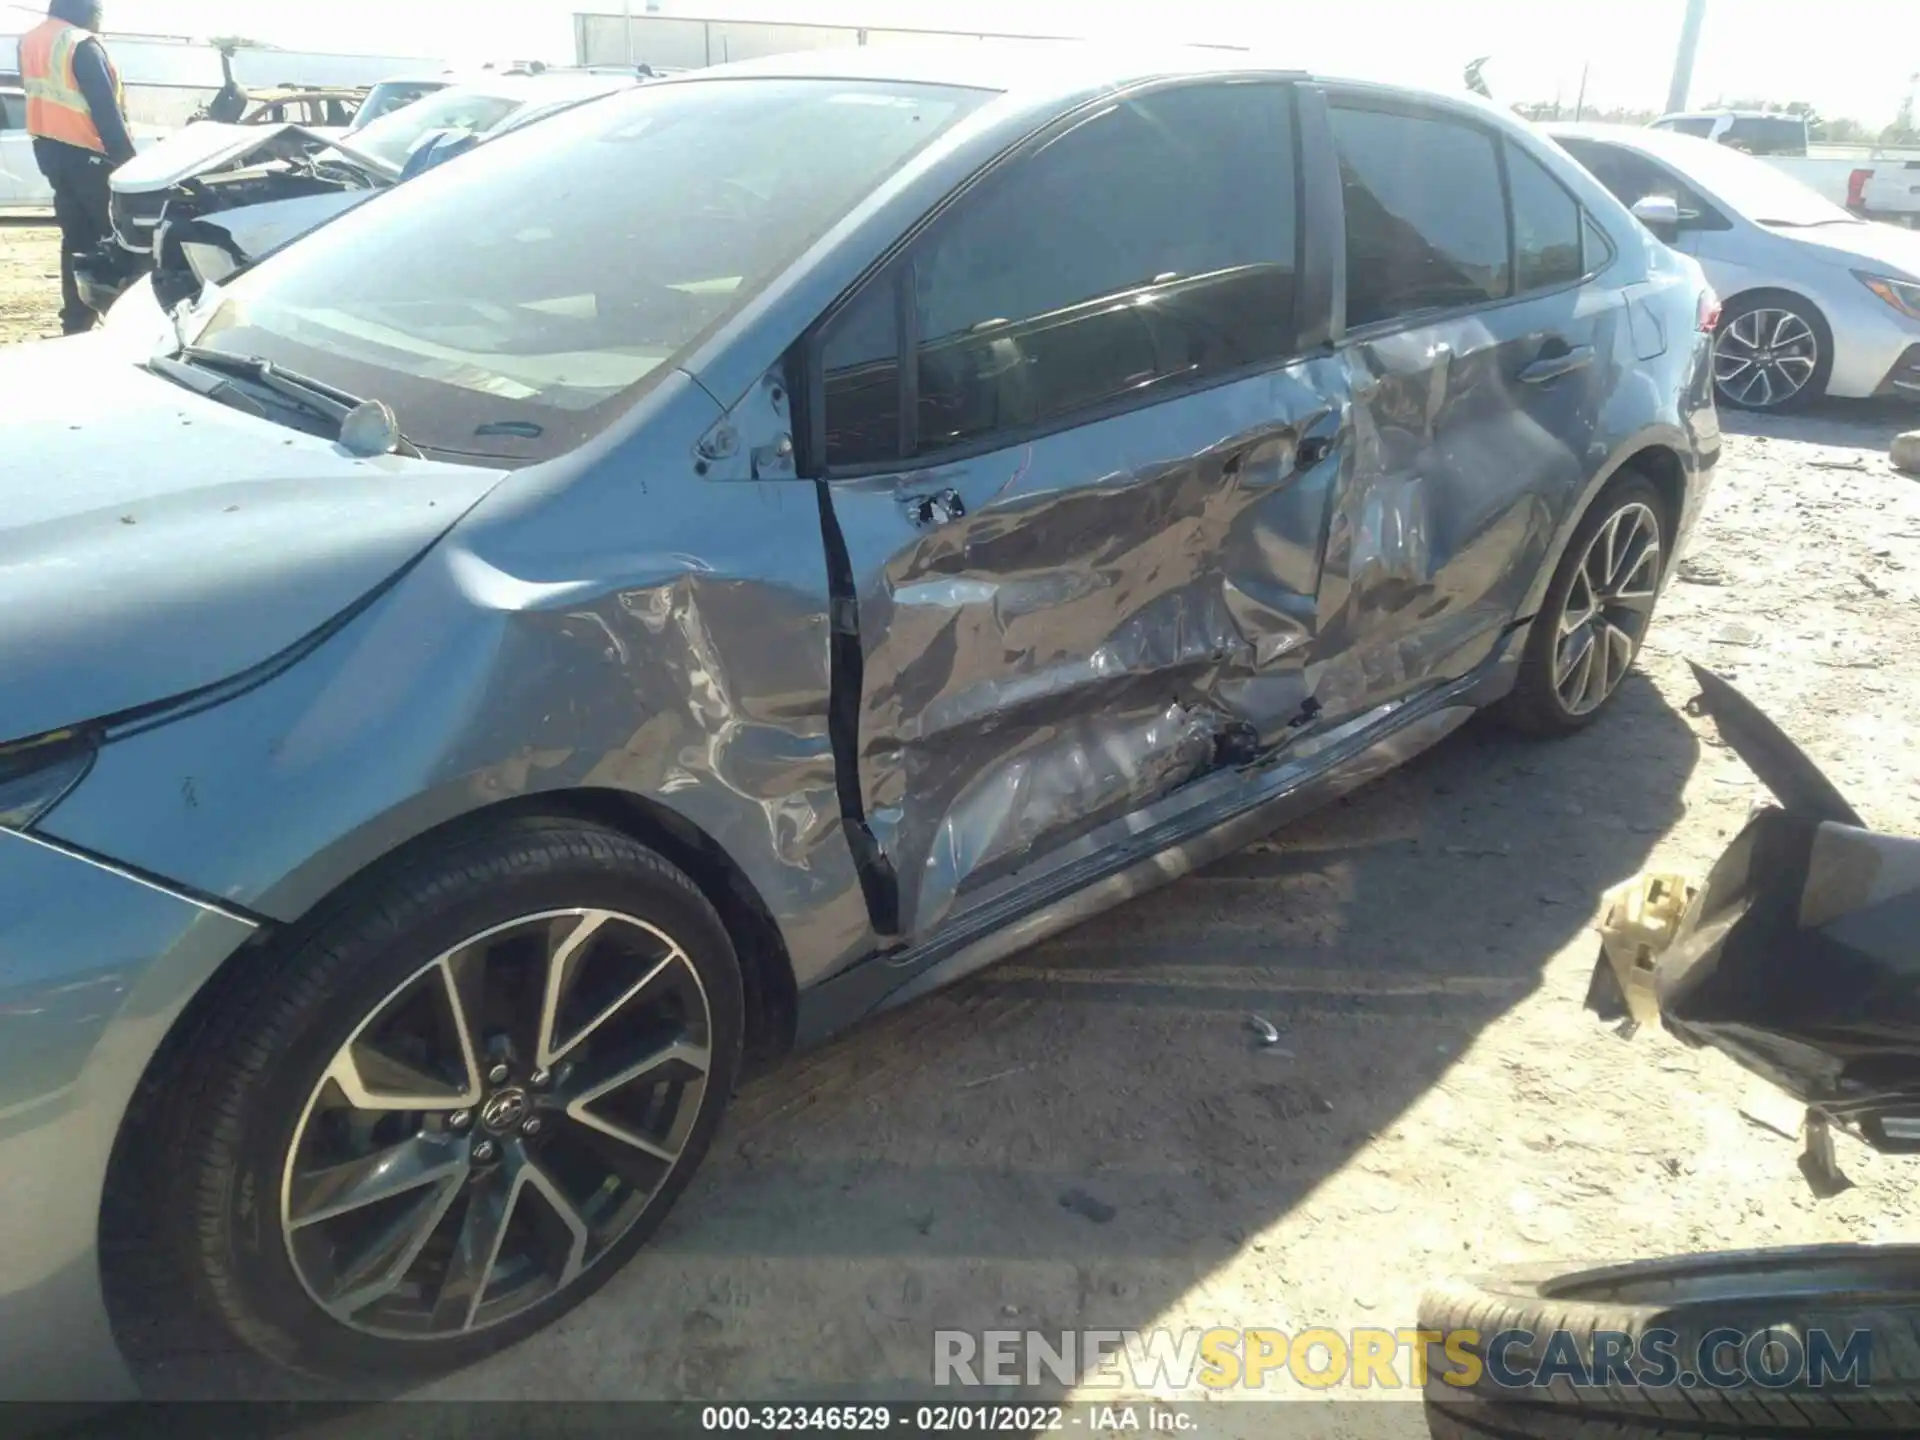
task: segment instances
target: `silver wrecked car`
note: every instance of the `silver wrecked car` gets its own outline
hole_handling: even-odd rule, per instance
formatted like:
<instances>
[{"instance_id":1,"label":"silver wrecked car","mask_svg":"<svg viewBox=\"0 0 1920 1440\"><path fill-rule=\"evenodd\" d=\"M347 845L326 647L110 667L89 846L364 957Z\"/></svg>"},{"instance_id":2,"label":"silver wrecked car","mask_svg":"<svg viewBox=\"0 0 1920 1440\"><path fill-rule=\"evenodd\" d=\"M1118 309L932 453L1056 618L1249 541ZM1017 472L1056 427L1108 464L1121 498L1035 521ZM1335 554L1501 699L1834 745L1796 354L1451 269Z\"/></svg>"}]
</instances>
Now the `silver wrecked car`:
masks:
<instances>
[{"instance_id":1,"label":"silver wrecked car","mask_svg":"<svg viewBox=\"0 0 1920 1440\"><path fill-rule=\"evenodd\" d=\"M123 1273L276 1363L319 1374L417 1373L472 1360L563 1314L637 1252L698 1166L740 1074L1202 864L1419 751L1489 704L1536 733L1589 725L1622 683L1701 506L1719 446L1709 366L1714 300L1695 264L1654 241L1602 186L1515 120L1477 103L1164 52L1146 61L974 47L816 54L672 77L554 118L399 187L205 295L160 352L112 331L0 355L7 503L0 507L0 1179L0 1385L9 1396L97 1395L130 1384L101 1296Z\"/></svg>"}]
</instances>

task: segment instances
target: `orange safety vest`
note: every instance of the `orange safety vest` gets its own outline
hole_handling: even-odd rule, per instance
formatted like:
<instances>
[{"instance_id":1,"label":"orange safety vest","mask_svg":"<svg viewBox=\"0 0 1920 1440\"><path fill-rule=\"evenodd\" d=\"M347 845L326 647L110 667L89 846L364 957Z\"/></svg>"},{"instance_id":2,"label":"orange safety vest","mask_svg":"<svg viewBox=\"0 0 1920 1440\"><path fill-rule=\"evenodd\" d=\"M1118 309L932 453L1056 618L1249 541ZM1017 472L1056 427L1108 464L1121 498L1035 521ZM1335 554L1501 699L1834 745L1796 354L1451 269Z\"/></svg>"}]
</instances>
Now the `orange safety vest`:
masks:
<instances>
[{"instance_id":1,"label":"orange safety vest","mask_svg":"<svg viewBox=\"0 0 1920 1440\"><path fill-rule=\"evenodd\" d=\"M107 149L75 76L74 57L80 45L95 38L94 33L62 20L51 18L19 40L19 65L27 100L27 128L30 134L105 154ZM125 109L124 90L110 58L106 63L122 113Z\"/></svg>"}]
</instances>

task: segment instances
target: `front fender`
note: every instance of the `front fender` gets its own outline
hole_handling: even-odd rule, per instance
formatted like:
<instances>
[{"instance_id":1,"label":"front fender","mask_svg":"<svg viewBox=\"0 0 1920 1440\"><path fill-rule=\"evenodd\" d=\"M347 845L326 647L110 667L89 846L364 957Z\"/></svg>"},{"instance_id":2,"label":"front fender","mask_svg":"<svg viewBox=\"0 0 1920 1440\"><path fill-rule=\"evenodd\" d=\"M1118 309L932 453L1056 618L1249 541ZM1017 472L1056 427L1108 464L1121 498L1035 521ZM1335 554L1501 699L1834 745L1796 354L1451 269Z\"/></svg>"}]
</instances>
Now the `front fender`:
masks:
<instances>
[{"instance_id":1,"label":"front fender","mask_svg":"<svg viewBox=\"0 0 1920 1440\"><path fill-rule=\"evenodd\" d=\"M686 379L668 381L649 402L655 421L571 464L511 479L390 592L283 674L214 708L107 744L89 778L42 823L50 834L277 920L293 921L369 865L441 825L508 803L593 789L640 797L680 818L730 856L779 926L800 983L853 958L871 944L856 874L843 836L827 724L828 585L812 486L792 481L710 483L696 475L694 442L719 415L711 399Z\"/></svg>"}]
</instances>

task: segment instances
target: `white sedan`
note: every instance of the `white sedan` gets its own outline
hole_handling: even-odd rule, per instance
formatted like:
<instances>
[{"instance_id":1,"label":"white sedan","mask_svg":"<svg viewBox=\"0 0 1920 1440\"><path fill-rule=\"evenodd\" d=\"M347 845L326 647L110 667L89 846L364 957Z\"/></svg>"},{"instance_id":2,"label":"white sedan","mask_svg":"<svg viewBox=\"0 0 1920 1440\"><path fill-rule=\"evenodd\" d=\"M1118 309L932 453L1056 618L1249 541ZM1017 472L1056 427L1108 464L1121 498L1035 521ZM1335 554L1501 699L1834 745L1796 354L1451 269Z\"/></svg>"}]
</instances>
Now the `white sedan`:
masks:
<instances>
[{"instance_id":1,"label":"white sedan","mask_svg":"<svg viewBox=\"0 0 1920 1440\"><path fill-rule=\"evenodd\" d=\"M1545 130L1664 240L1699 262L1724 303L1716 344L1715 379L1720 402L1735 408L1782 411L1826 394L1841 397L1902 396L1920 401L1920 232L1859 219L1765 162L1706 140L1648 128L1548 124Z\"/></svg>"}]
</instances>

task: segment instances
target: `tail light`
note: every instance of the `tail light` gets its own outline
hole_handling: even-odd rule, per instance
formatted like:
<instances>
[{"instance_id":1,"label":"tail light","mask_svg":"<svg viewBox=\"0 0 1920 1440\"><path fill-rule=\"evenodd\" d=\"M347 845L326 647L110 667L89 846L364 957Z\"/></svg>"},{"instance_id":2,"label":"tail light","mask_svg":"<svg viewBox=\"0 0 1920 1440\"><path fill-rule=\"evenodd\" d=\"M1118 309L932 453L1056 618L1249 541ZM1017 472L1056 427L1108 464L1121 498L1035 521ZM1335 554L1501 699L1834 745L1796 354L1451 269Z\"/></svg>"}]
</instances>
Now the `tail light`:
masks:
<instances>
[{"instance_id":1,"label":"tail light","mask_svg":"<svg viewBox=\"0 0 1920 1440\"><path fill-rule=\"evenodd\" d=\"M1856 168L1849 175L1846 206L1849 210L1862 211L1866 208L1865 189L1875 172L1869 168Z\"/></svg>"},{"instance_id":2,"label":"tail light","mask_svg":"<svg viewBox=\"0 0 1920 1440\"><path fill-rule=\"evenodd\" d=\"M1697 318L1697 329L1702 333L1715 333L1722 314L1722 305L1718 295L1709 289L1701 293L1698 301Z\"/></svg>"}]
</instances>

